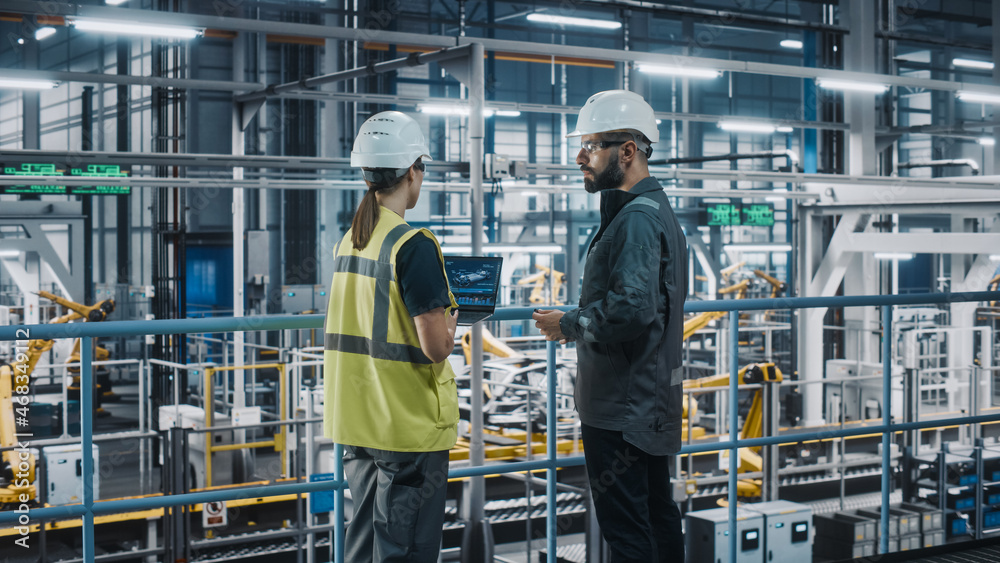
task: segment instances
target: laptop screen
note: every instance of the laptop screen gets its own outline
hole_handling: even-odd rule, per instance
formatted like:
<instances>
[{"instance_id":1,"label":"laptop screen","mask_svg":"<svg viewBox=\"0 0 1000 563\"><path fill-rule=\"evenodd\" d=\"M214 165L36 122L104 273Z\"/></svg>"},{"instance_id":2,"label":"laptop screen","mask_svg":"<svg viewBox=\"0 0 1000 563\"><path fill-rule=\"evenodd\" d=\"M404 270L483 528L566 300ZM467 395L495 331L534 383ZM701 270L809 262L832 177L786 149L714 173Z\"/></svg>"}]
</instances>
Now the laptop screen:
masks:
<instances>
[{"instance_id":1,"label":"laptop screen","mask_svg":"<svg viewBox=\"0 0 1000 563\"><path fill-rule=\"evenodd\" d=\"M486 257L444 256L444 261L450 287L460 308L483 308L492 310L496 305L499 286L502 261L502 257Z\"/></svg>"}]
</instances>

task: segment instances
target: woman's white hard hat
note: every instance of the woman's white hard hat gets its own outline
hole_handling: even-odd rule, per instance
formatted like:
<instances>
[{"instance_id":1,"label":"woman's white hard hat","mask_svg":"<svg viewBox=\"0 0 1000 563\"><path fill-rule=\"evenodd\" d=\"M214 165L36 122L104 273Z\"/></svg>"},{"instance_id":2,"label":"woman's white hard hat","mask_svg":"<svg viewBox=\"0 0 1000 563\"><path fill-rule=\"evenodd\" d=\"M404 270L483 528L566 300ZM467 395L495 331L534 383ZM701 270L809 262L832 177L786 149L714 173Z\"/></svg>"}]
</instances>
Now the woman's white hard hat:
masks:
<instances>
[{"instance_id":1,"label":"woman's white hard hat","mask_svg":"<svg viewBox=\"0 0 1000 563\"><path fill-rule=\"evenodd\" d=\"M410 167L418 159L431 160L426 139L419 125L412 117L397 111L386 111L371 116L362 124L354 143L350 162L352 167L403 169Z\"/></svg>"}]
</instances>

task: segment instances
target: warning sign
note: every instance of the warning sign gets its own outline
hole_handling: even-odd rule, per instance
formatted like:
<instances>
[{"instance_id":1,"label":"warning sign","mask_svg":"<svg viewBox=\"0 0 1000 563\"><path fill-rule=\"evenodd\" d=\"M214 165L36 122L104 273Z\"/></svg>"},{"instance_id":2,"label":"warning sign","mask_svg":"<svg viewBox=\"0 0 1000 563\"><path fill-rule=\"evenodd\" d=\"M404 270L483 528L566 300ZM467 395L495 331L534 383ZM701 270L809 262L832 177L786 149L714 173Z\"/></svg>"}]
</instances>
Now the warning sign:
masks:
<instances>
[{"instance_id":1,"label":"warning sign","mask_svg":"<svg viewBox=\"0 0 1000 563\"><path fill-rule=\"evenodd\" d=\"M223 501L212 502L204 503L202 511L203 519L203 528L227 526L227 510Z\"/></svg>"}]
</instances>

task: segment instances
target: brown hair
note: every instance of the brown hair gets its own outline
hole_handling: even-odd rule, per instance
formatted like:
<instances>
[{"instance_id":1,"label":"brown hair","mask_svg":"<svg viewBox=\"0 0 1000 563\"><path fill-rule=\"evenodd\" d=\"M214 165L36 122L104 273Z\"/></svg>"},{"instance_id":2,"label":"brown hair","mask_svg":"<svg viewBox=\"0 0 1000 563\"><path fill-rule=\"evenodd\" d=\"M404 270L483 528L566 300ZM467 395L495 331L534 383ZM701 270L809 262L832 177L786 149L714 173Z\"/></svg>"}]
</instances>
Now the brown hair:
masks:
<instances>
[{"instance_id":1,"label":"brown hair","mask_svg":"<svg viewBox=\"0 0 1000 563\"><path fill-rule=\"evenodd\" d=\"M370 241L375 228L380 218L380 207L375 192L382 192L388 195L395 191L407 174L396 176L394 169L365 169L366 177L366 183L369 188L361 201L352 221L352 242L355 249L360 251L365 249ZM367 176L376 179L376 181L367 180Z\"/></svg>"}]
</instances>

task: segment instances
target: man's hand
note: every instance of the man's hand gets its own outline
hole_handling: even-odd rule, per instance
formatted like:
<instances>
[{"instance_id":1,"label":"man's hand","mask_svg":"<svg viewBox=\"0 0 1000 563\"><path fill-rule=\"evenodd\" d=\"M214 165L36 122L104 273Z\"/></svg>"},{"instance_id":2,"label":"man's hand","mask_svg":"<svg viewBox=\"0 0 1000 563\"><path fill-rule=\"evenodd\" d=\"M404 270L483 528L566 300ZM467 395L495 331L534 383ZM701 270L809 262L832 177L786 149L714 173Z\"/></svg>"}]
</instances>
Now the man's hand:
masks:
<instances>
[{"instance_id":1,"label":"man's hand","mask_svg":"<svg viewBox=\"0 0 1000 563\"><path fill-rule=\"evenodd\" d=\"M566 337L562 332L560 325L560 320L565 313L558 310L548 310L536 309L532 316L535 321L535 325L549 341L558 341L563 344L573 341L573 339Z\"/></svg>"}]
</instances>

